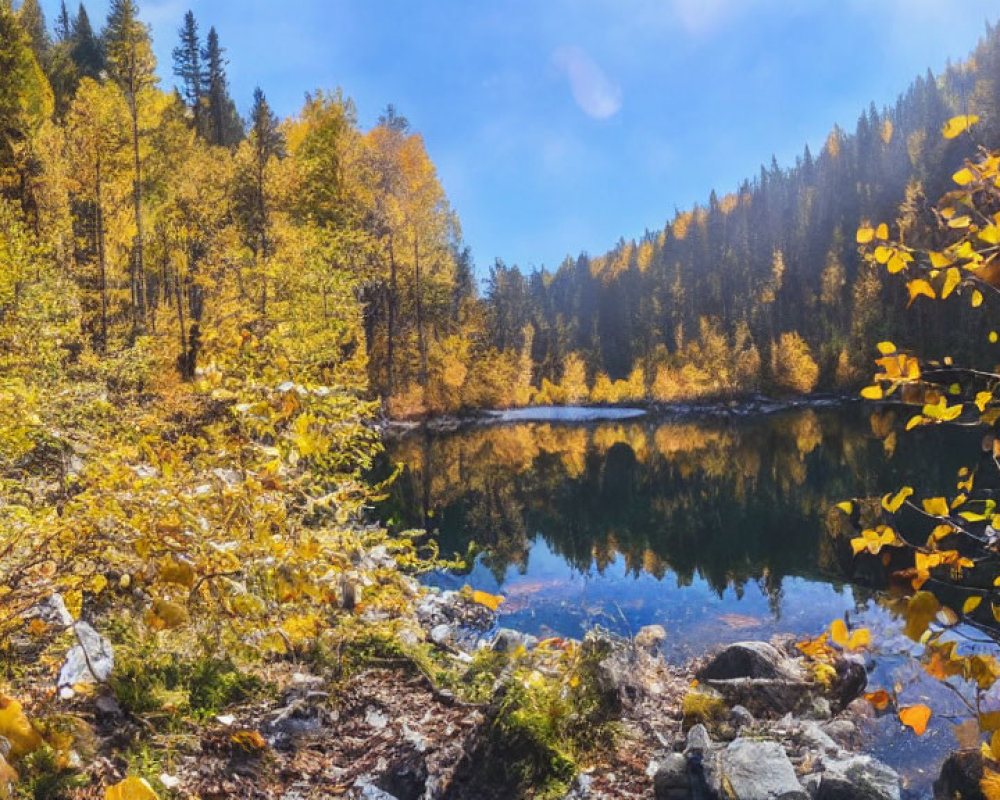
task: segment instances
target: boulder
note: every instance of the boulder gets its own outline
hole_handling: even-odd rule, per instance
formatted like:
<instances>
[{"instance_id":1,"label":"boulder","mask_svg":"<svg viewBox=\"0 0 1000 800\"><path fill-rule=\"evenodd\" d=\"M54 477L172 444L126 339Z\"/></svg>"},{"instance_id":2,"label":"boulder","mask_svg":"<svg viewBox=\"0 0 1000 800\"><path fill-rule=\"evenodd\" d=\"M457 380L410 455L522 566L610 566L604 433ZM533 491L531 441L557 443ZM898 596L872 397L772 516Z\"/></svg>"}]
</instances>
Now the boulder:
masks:
<instances>
[{"instance_id":1,"label":"boulder","mask_svg":"<svg viewBox=\"0 0 1000 800\"><path fill-rule=\"evenodd\" d=\"M667 635L663 626L659 625L648 625L641 628L636 635L634 639L635 644L638 649L652 654L656 652L661 644L665 641Z\"/></svg>"},{"instance_id":2,"label":"boulder","mask_svg":"<svg viewBox=\"0 0 1000 800\"><path fill-rule=\"evenodd\" d=\"M822 761L823 770L819 777L815 800L900 800L900 780L898 774L885 764L867 755L859 755L843 759L826 759Z\"/></svg>"},{"instance_id":3,"label":"boulder","mask_svg":"<svg viewBox=\"0 0 1000 800\"><path fill-rule=\"evenodd\" d=\"M804 681L806 677L800 665L772 645L764 642L749 641L735 643L727 646L715 655L698 673L698 679L705 681L717 681L737 679L758 679Z\"/></svg>"},{"instance_id":4,"label":"boulder","mask_svg":"<svg viewBox=\"0 0 1000 800\"><path fill-rule=\"evenodd\" d=\"M796 709L804 703L813 687L800 664L772 645L764 642L748 641L729 645L716 654L698 673L699 680L721 693L729 705L742 705L755 714L766 716L777 716Z\"/></svg>"},{"instance_id":5,"label":"boulder","mask_svg":"<svg viewBox=\"0 0 1000 800\"><path fill-rule=\"evenodd\" d=\"M737 738L717 754L710 769L706 769L706 777L711 791L718 797L725 797L734 800L808 800L808 795L797 779L794 768L783 747L775 741L760 741Z\"/></svg>"},{"instance_id":6,"label":"boulder","mask_svg":"<svg viewBox=\"0 0 1000 800\"><path fill-rule=\"evenodd\" d=\"M679 753L671 753L659 764L654 776L654 795L657 800L687 800L691 795L691 789L687 758Z\"/></svg>"},{"instance_id":7,"label":"boulder","mask_svg":"<svg viewBox=\"0 0 1000 800\"><path fill-rule=\"evenodd\" d=\"M710 751L712 747L712 743L711 738L705 726L701 724L696 724L688 731L685 752L690 753L694 752L699 753L706 753Z\"/></svg>"},{"instance_id":8,"label":"boulder","mask_svg":"<svg viewBox=\"0 0 1000 800\"><path fill-rule=\"evenodd\" d=\"M951 753L944 762L939 777L934 783L934 800L985 800L980 784L983 776L984 765L982 753L978 750L962 750Z\"/></svg>"}]
</instances>

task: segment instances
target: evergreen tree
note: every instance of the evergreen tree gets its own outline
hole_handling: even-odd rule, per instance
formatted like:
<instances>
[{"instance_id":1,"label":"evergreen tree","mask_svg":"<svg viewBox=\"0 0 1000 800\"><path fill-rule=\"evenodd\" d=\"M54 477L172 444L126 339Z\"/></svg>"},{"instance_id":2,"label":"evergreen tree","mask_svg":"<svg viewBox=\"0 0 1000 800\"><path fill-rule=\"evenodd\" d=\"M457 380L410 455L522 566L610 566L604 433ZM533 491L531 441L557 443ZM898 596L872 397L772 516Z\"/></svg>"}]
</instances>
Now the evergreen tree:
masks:
<instances>
[{"instance_id":1,"label":"evergreen tree","mask_svg":"<svg viewBox=\"0 0 1000 800\"><path fill-rule=\"evenodd\" d=\"M103 44L94 32L85 7L82 2L72 25L71 37L72 45L71 55L79 77L87 77L98 80L106 67L106 62Z\"/></svg>"},{"instance_id":2,"label":"evergreen tree","mask_svg":"<svg viewBox=\"0 0 1000 800\"><path fill-rule=\"evenodd\" d=\"M229 94L228 83L225 70L226 62L216 29L212 27L209 32L205 49L201 52L201 60L205 70L202 82L206 94L207 114L203 123L206 130L206 136L212 144L224 146L233 146L239 143L245 136L243 123Z\"/></svg>"},{"instance_id":3,"label":"evergreen tree","mask_svg":"<svg viewBox=\"0 0 1000 800\"><path fill-rule=\"evenodd\" d=\"M48 33L44 14L37 0L22 0L17 16L22 27L28 35L31 47L39 64L44 66L48 64L49 51L52 43Z\"/></svg>"},{"instance_id":4,"label":"evergreen tree","mask_svg":"<svg viewBox=\"0 0 1000 800\"><path fill-rule=\"evenodd\" d=\"M61 0L60 11L56 23L56 32L58 41L64 43L69 41L71 37L71 22L65 0Z\"/></svg>"},{"instance_id":5,"label":"evergreen tree","mask_svg":"<svg viewBox=\"0 0 1000 800\"><path fill-rule=\"evenodd\" d=\"M189 10L185 15L183 25L179 31L180 43L173 51L173 73L181 81L180 92L187 106L192 110L196 128L201 130L200 120L202 107L204 73L201 58L201 49L198 28L193 12Z\"/></svg>"}]
</instances>

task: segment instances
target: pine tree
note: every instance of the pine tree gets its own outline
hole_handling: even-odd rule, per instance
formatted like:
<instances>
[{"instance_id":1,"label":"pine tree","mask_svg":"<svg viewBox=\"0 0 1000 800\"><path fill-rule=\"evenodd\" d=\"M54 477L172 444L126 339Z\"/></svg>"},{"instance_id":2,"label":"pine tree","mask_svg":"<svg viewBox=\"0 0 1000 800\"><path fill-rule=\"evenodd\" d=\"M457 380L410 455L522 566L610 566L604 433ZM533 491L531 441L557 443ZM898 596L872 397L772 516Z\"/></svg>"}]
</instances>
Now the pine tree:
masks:
<instances>
[{"instance_id":1,"label":"pine tree","mask_svg":"<svg viewBox=\"0 0 1000 800\"><path fill-rule=\"evenodd\" d=\"M86 10L85 6L81 3L72 25L71 37L72 43L71 55L79 77L89 77L95 80L99 79L106 66L105 55L103 45L99 38L95 35Z\"/></svg>"},{"instance_id":2,"label":"pine tree","mask_svg":"<svg viewBox=\"0 0 1000 800\"><path fill-rule=\"evenodd\" d=\"M192 110L196 128L201 130L200 120L202 107L204 74L201 58L201 49L198 28L193 12L189 10L185 15L183 25L179 31L180 43L173 51L173 74L181 80L180 92L187 106Z\"/></svg>"},{"instance_id":3,"label":"pine tree","mask_svg":"<svg viewBox=\"0 0 1000 800\"><path fill-rule=\"evenodd\" d=\"M156 61L153 52L148 26L139 19L137 4L131 0L112 0L104 38L106 43L110 75L120 87L127 101L132 124L133 173L133 204L136 228L131 285L135 330L141 330L145 322L146 293L143 253L144 233L142 201L143 195L139 112L140 98L144 90L154 87L157 81L155 74Z\"/></svg>"},{"instance_id":4,"label":"pine tree","mask_svg":"<svg viewBox=\"0 0 1000 800\"><path fill-rule=\"evenodd\" d=\"M18 20L30 39L30 45L39 64L45 66L48 62L50 48L52 43L48 33L44 14L37 0L23 0L17 13Z\"/></svg>"},{"instance_id":5,"label":"pine tree","mask_svg":"<svg viewBox=\"0 0 1000 800\"><path fill-rule=\"evenodd\" d=\"M206 95L207 105L206 136L212 144L224 146L233 146L239 143L245 136L243 123L229 94L228 84L225 70L226 62L216 29L212 27L209 32L205 49L201 53L201 61L205 70L202 82Z\"/></svg>"},{"instance_id":6,"label":"pine tree","mask_svg":"<svg viewBox=\"0 0 1000 800\"><path fill-rule=\"evenodd\" d=\"M61 0L60 12L56 22L56 33L59 41L64 43L69 41L71 37L71 22L65 0Z\"/></svg>"}]
</instances>

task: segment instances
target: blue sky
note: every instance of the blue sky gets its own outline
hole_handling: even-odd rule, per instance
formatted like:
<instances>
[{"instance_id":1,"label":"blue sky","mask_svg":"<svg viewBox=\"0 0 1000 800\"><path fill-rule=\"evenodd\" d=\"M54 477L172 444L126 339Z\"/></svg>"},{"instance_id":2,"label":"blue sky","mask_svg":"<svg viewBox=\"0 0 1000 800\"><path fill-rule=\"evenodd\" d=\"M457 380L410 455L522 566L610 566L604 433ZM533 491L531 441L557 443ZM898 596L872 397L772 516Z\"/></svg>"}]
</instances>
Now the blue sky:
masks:
<instances>
[{"instance_id":1,"label":"blue sky","mask_svg":"<svg viewBox=\"0 0 1000 800\"><path fill-rule=\"evenodd\" d=\"M917 74L964 58L1000 11L995 0L610 0L283 0L139 0L143 18L152 25L162 77L170 81L170 56L184 12L191 7L205 33L214 24L228 53L233 94L244 113L257 83L281 115L295 114L306 91L339 87L356 101L362 125L371 125L387 102L393 103L424 136L482 275L496 256L525 267L556 266L567 254L604 252L616 242L662 226L675 210L706 199L712 187L725 194L775 155L783 165L791 164L807 142L817 153L834 122L850 130L870 101L889 105ZM104 21L108 0L90 0L86 5L96 28ZM59 0L41 0L51 22Z\"/></svg>"}]
</instances>

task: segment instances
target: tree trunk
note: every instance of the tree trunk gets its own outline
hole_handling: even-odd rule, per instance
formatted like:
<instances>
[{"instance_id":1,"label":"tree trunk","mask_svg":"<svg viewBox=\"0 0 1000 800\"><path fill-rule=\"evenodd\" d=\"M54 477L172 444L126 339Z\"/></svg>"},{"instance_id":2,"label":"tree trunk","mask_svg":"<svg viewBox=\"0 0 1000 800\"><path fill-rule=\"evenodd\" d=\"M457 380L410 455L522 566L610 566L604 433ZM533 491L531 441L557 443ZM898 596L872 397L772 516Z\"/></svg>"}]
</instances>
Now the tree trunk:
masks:
<instances>
[{"instance_id":1,"label":"tree trunk","mask_svg":"<svg viewBox=\"0 0 1000 800\"><path fill-rule=\"evenodd\" d=\"M139 126L136 96L134 90L129 93L129 104L132 121L132 138L134 167L133 200L136 228L136 236L133 257L133 289L134 311L134 328L137 333L144 327L145 310L145 279L143 255L144 232L143 227L142 204L141 161L139 143Z\"/></svg>"},{"instance_id":2,"label":"tree trunk","mask_svg":"<svg viewBox=\"0 0 1000 800\"><path fill-rule=\"evenodd\" d=\"M414 231L414 275L415 309L416 324L421 367L420 378L421 385L425 391L428 383L428 359L426 342L424 333L420 268L418 235Z\"/></svg>"},{"instance_id":3,"label":"tree trunk","mask_svg":"<svg viewBox=\"0 0 1000 800\"><path fill-rule=\"evenodd\" d=\"M393 241L390 235L389 244L390 270L390 286L388 300L387 345L386 392L386 398L392 398L394 387L394 363L396 320L396 306L398 294L397 267L394 256Z\"/></svg>"},{"instance_id":4,"label":"tree trunk","mask_svg":"<svg viewBox=\"0 0 1000 800\"><path fill-rule=\"evenodd\" d=\"M95 165L95 191L96 203L95 222L98 254L100 289L101 323L99 348L102 353L106 352L108 336L107 291L107 280L106 257L102 197L102 162L98 153Z\"/></svg>"}]
</instances>

